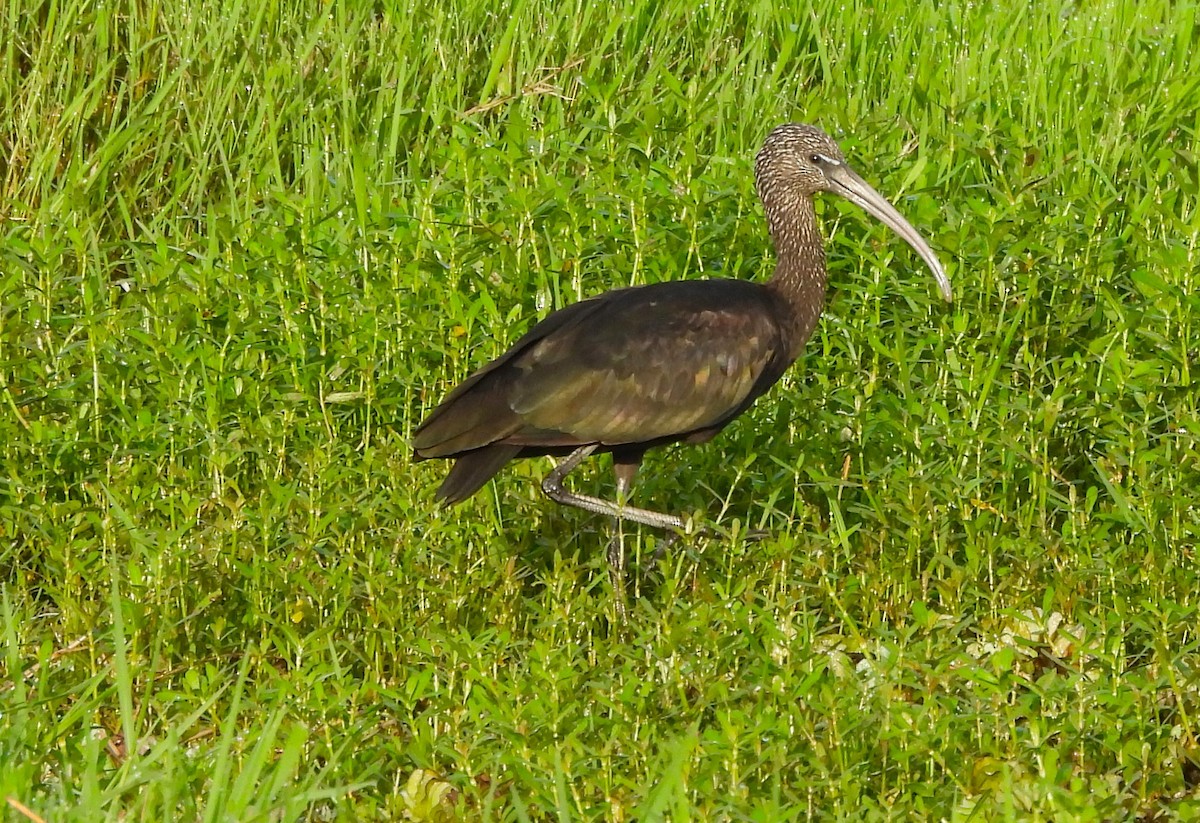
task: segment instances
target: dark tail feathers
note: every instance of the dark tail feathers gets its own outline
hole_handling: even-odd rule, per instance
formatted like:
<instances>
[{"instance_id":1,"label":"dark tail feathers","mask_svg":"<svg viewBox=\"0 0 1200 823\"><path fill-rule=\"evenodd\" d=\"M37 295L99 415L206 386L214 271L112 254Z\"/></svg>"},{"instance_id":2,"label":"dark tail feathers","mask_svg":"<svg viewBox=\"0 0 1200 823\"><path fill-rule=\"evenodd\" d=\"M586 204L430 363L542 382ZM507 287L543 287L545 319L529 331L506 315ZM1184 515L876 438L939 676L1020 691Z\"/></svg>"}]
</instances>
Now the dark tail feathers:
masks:
<instances>
[{"instance_id":1,"label":"dark tail feathers","mask_svg":"<svg viewBox=\"0 0 1200 823\"><path fill-rule=\"evenodd\" d=\"M496 443L465 453L457 458L437 493L437 499L448 505L456 504L471 496L521 451L521 446Z\"/></svg>"}]
</instances>

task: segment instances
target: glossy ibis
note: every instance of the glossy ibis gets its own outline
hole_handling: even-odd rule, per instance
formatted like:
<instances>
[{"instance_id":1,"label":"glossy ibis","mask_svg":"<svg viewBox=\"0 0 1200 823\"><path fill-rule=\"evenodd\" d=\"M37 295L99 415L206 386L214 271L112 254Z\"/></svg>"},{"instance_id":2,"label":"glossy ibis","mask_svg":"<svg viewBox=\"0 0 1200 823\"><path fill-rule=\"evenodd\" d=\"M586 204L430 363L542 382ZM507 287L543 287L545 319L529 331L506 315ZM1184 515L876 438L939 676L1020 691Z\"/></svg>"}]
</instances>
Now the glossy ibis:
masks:
<instances>
[{"instance_id":1,"label":"glossy ibis","mask_svg":"<svg viewBox=\"0 0 1200 823\"><path fill-rule=\"evenodd\" d=\"M898 233L930 267L945 300L952 300L951 284L933 251L896 209L848 166L837 144L817 127L786 123L768 134L755 162L756 184L778 260L772 277L764 284L725 279L668 282L614 290L555 311L533 327L506 352L468 377L430 414L414 435L415 459L448 458L455 461L436 496L449 505L467 499L512 459L540 455L566 456L544 479L542 489L552 500L593 512L675 531L686 527L682 517L624 505L635 474L646 450L672 442L701 443L713 437L774 384L799 355L822 313L826 286L825 254L812 199L817 192L831 192L850 200ZM590 454L611 452L617 481L617 502L567 491L561 481Z\"/></svg>"}]
</instances>

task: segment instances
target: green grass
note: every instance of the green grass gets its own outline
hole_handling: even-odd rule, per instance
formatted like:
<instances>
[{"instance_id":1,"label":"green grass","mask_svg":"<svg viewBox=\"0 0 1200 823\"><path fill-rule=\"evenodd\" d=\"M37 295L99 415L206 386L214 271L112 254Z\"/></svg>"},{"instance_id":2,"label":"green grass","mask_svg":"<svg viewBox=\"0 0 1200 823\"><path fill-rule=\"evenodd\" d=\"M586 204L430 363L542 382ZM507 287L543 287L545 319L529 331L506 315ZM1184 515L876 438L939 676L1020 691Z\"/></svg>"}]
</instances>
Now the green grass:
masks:
<instances>
[{"instance_id":1,"label":"green grass","mask_svg":"<svg viewBox=\"0 0 1200 823\"><path fill-rule=\"evenodd\" d=\"M1200 33L1195 2L1000 4L825 3L788 14L772 3L460 3L358 9L354 4L98 4L29 0L0 9L0 791L7 820L731 819L1200 819L1200 449L1196 372L1200 341ZM607 523L542 500L543 460L514 465L463 507L440 511L431 500L445 464L411 462L407 441L419 419L456 383L553 308L619 285L704 276L765 277L772 261L752 183L752 154L770 126L794 118L833 132L854 164L932 240L954 279L957 301L946 308L908 247L848 206L822 200L833 288L820 328L785 381L710 445L652 452L636 493L639 503L772 532L772 539L695 541L672 553L657 576L637 579L627 621L618 621L604 561ZM634 564L647 562L656 534L633 530ZM605 460L576 484L611 492Z\"/></svg>"}]
</instances>

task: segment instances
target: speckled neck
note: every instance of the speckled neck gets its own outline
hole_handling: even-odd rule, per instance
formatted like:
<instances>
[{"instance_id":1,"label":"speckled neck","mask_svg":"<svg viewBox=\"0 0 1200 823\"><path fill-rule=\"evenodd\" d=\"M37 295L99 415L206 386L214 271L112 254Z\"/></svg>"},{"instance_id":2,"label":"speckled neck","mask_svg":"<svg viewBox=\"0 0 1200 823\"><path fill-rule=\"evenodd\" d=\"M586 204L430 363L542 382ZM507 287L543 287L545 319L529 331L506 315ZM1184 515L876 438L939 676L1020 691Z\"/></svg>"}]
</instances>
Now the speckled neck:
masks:
<instances>
[{"instance_id":1,"label":"speckled neck","mask_svg":"<svg viewBox=\"0 0 1200 823\"><path fill-rule=\"evenodd\" d=\"M776 293L788 307L792 357L798 356L805 343L814 330L823 309L826 289L826 274L825 255L812 197L772 192L763 198L767 220L777 257L776 269L766 286Z\"/></svg>"}]
</instances>

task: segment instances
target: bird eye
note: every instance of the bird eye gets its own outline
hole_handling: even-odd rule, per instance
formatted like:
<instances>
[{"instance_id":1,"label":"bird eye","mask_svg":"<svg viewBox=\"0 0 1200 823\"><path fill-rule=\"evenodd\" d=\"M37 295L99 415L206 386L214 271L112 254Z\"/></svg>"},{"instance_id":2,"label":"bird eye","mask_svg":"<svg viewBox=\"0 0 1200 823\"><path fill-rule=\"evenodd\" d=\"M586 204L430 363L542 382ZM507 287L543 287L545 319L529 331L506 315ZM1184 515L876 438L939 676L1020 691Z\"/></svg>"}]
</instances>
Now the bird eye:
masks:
<instances>
[{"instance_id":1,"label":"bird eye","mask_svg":"<svg viewBox=\"0 0 1200 823\"><path fill-rule=\"evenodd\" d=\"M820 165L824 158L819 154L813 154L810 158L811 162L816 165Z\"/></svg>"}]
</instances>

